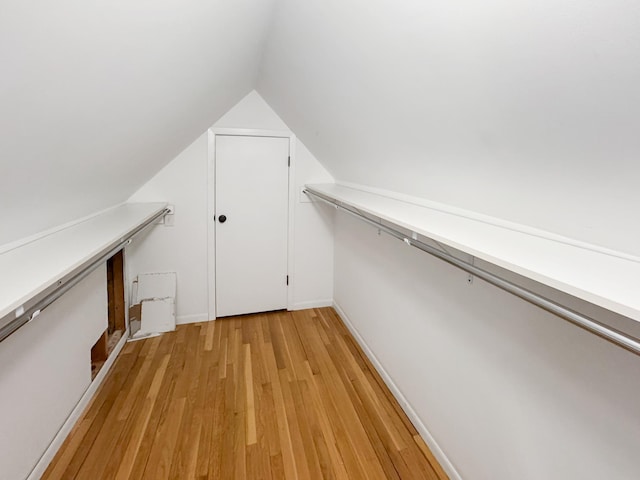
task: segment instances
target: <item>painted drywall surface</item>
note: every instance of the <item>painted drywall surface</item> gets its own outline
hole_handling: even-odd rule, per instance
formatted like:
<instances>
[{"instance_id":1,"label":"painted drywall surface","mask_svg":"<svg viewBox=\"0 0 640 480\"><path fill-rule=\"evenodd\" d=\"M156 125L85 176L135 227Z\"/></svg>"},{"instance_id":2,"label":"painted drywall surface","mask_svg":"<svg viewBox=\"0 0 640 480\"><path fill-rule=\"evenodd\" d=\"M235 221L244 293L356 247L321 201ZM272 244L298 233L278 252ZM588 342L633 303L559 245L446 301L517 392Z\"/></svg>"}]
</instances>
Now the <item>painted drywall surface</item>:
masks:
<instances>
[{"instance_id":1,"label":"painted drywall surface","mask_svg":"<svg viewBox=\"0 0 640 480\"><path fill-rule=\"evenodd\" d=\"M640 89L640 3L627 0L544 0L464 2L378 0L364 3L357 0L279 0L257 89L336 179L379 187L459 206L631 253L640 254L640 225L633 221L640 199L637 181L640 176Z\"/></svg>"},{"instance_id":2,"label":"painted drywall surface","mask_svg":"<svg viewBox=\"0 0 640 480\"><path fill-rule=\"evenodd\" d=\"M179 323L205 320L207 316L207 135L205 133L131 197L129 201L166 201L175 206L174 227L158 226L135 242L128 250L128 271L131 280L139 273L166 271L175 271L178 276L177 313ZM328 208L319 211L307 203L295 203L295 259L291 284L294 289L294 307L330 302L333 297L333 252L332 217ZM256 92L251 92L213 126L219 128L241 128L288 131L287 127ZM334 180L301 143L296 143L297 162L295 168L295 181L298 186L311 182L329 182Z\"/></svg>"},{"instance_id":3,"label":"painted drywall surface","mask_svg":"<svg viewBox=\"0 0 640 480\"><path fill-rule=\"evenodd\" d=\"M231 128L252 129L282 131L289 131L288 127L257 92L253 90L242 99L227 112L215 123L214 127L221 128Z\"/></svg>"},{"instance_id":4,"label":"painted drywall surface","mask_svg":"<svg viewBox=\"0 0 640 480\"><path fill-rule=\"evenodd\" d=\"M46 309L33 321L23 327L0 344L0 408L4 413L0 419L0 480L13 480L26 478L46 449L91 382L91 348L107 327L107 303L106 268L101 266Z\"/></svg>"},{"instance_id":5,"label":"painted drywall surface","mask_svg":"<svg viewBox=\"0 0 640 480\"><path fill-rule=\"evenodd\" d=\"M333 298L333 264L334 248L333 229L334 209L328 205L307 202L308 198L300 192L306 183L322 183L333 182L333 179L324 168L313 156L300 140L296 140L296 158L295 179L297 200L295 206L295 244L293 272L293 309L301 309L319 306L324 304L331 305Z\"/></svg>"},{"instance_id":6,"label":"painted drywall surface","mask_svg":"<svg viewBox=\"0 0 640 480\"><path fill-rule=\"evenodd\" d=\"M468 286L465 273L407 246L346 215L338 214L335 221L335 298L463 479L522 480L581 478L586 479L614 478L624 480L636 479L640 463L636 450L640 436L640 409L638 405L640 365L639 358L479 280Z\"/></svg>"},{"instance_id":7,"label":"painted drywall surface","mask_svg":"<svg viewBox=\"0 0 640 480\"><path fill-rule=\"evenodd\" d=\"M203 134L148 182L129 199L133 202L141 202L163 200L174 206L173 226L158 225L137 237L127 251L127 263L128 279L132 282L139 273L167 272L177 272L177 284L176 303L178 322L201 321L208 319L206 294L207 290L207 274L206 265L207 243L207 135Z\"/></svg>"},{"instance_id":8,"label":"painted drywall surface","mask_svg":"<svg viewBox=\"0 0 640 480\"><path fill-rule=\"evenodd\" d=\"M40 2L36 7L30 2L6 0L0 8L0 63L3 67L0 83L0 174L4 180L0 195L0 204L3 208L3 227L0 231L0 245L86 215L123 201L253 88L271 12L272 0L207 1L203 0L147 2Z\"/></svg>"}]
</instances>

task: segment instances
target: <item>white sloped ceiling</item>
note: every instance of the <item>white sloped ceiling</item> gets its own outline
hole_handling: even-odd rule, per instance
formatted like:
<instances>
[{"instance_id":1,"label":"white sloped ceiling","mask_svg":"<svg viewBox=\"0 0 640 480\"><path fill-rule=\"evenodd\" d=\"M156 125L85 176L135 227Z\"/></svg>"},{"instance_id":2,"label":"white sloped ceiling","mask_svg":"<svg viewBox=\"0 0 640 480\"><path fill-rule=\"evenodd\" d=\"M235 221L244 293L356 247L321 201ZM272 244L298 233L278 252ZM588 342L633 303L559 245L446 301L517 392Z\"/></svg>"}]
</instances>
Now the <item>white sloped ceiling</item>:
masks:
<instances>
[{"instance_id":1,"label":"white sloped ceiling","mask_svg":"<svg viewBox=\"0 0 640 480\"><path fill-rule=\"evenodd\" d=\"M279 0L257 90L337 179L375 186L465 207L639 254L640 230L633 219L640 200L640 87L640 2L627 0L485 0L480 2L464 0Z\"/></svg>"},{"instance_id":2,"label":"white sloped ceiling","mask_svg":"<svg viewBox=\"0 0 640 480\"><path fill-rule=\"evenodd\" d=\"M6 0L0 3L0 203L3 211L0 245L123 201L254 87L337 179L394 190L476 210L639 254L640 227L634 220L639 199L640 161L640 2L629 0L485 0L481 2L465 0L272 0L40 1Z\"/></svg>"},{"instance_id":3,"label":"white sloped ceiling","mask_svg":"<svg viewBox=\"0 0 640 480\"><path fill-rule=\"evenodd\" d=\"M272 0L213 0L95 1L78 0L44 1L4 0L0 5L0 204L3 210L3 226L0 230L0 245L121 202L176 155L254 87L272 9Z\"/></svg>"}]
</instances>

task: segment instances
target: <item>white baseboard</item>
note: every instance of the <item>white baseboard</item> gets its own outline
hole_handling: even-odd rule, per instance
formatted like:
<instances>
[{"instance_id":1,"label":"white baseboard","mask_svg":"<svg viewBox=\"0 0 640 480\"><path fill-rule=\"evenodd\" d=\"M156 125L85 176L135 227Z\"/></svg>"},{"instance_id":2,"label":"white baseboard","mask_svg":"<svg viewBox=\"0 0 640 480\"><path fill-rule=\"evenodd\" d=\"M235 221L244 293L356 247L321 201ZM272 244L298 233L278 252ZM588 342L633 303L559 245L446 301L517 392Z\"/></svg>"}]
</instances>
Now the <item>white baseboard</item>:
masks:
<instances>
[{"instance_id":1,"label":"white baseboard","mask_svg":"<svg viewBox=\"0 0 640 480\"><path fill-rule=\"evenodd\" d=\"M127 342L129 335L129 330L126 330L100 370L74 408L52 441L49 446L26 479L27 480L36 480L40 479L75 425L82 415L110 370L123 347Z\"/></svg>"},{"instance_id":2,"label":"white baseboard","mask_svg":"<svg viewBox=\"0 0 640 480\"><path fill-rule=\"evenodd\" d=\"M320 300L316 300L296 303L294 303L288 307L288 311L294 311L315 308L320 308L333 306L333 299L324 299Z\"/></svg>"},{"instance_id":3,"label":"white baseboard","mask_svg":"<svg viewBox=\"0 0 640 480\"><path fill-rule=\"evenodd\" d=\"M178 325L189 324L193 323L206 322L210 320L208 314L209 313L201 313L199 314L181 315L176 317L176 324Z\"/></svg>"},{"instance_id":4,"label":"white baseboard","mask_svg":"<svg viewBox=\"0 0 640 480\"><path fill-rule=\"evenodd\" d=\"M333 302L333 306L347 327L376 369L400 405L420 434L431 451L451 480L462 480L462 478L429 431L409 402L396 385L391 377L366 343L363 338L348 317L344 311L337 303Z\"/></svg>"}]
</instances>

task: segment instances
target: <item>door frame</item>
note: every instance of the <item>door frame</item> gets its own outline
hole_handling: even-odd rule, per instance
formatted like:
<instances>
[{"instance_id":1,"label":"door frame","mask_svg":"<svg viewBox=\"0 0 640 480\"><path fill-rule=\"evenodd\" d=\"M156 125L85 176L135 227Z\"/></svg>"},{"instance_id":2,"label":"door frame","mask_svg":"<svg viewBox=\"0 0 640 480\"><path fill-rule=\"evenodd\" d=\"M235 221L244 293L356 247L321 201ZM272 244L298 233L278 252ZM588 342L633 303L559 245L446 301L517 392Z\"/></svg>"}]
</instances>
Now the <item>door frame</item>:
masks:
<instances>
[{"instance_id":1,"label":"door frame","mask_svg":"<svg viewBox=\"0 0 640 480\"><path fill-rule=\"evenodd\" d=\"M215 212L215 171L216 135L231 136L272 137L289 139L289 149L290 163L288 181L288 217L287 250L287 273L289 280L287 291L287 311L291 308L293 301L293 290L294 280L293 276L295 203L296 196L295 187L295 168L296 162L295 143L295 134L285 130L244 129L239 128L209 128L208 133L207 184L207 280L208 316L210 320L216 320L216 292L215 287L216 283L215 268L215 234L216 224L214 220Z\"/></svg>"}]
</instances>

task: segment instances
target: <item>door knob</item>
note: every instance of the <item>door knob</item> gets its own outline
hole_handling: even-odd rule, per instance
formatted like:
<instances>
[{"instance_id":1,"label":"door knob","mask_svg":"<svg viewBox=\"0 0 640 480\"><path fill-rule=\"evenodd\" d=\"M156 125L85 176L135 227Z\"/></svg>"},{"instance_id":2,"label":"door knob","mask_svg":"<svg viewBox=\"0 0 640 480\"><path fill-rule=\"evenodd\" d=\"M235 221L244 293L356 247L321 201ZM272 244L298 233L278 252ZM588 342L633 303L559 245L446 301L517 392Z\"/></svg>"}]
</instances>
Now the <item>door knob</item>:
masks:
<instances>
[{"instance_id":1,"label":"door knob","mask_svg":"<svg viewBox=\"0 0 640 480\"><path fill-rule=\"evenodd\" d=\"M220 215L219 218L218 217L220 223L224 223L227 219L228 218L224 215Z\"/></svg>"}]
</instances>

